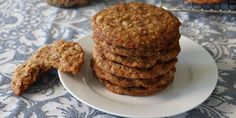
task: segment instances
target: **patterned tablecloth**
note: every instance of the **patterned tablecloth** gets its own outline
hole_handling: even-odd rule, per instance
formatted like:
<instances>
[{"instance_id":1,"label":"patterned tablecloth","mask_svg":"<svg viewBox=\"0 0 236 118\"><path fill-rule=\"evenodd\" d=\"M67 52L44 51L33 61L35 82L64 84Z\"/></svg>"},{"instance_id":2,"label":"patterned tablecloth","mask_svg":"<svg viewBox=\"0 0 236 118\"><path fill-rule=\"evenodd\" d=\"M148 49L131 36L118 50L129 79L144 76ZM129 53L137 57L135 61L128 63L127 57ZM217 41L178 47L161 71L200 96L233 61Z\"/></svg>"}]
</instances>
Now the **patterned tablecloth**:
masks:
<instances>
[{"instance_id":1,"label":"patterned tablecloth","mask_svg":"<svg viewBox=\"0 0 236 118\"><path fill-rule=\"evenodd\" d=\"M40 77L41 79L34 84L26 93L19 97L13 95L10 85L12 73L16 67L22 63L39 47L59 39L71 40L75 40L87 34L91 33L90 18L97 12L106 6L102 3L94 3L90 6L74 9L64 9L48 6L44 0L0 0L0 117L56 117L117 117L94 109L82 103L70 95L63 87L58 78L56 70L48 72ZM184 36L188 37L201 45L210 53L217 63L219 74L218 82L216 88L213 93L204 103L192 110L174 117L200 117L198 118L211 117L217 118L226 117L236 117L236 15L192 13L175 13L182 22L181 32Z\"/></svg>"}]
</instances>

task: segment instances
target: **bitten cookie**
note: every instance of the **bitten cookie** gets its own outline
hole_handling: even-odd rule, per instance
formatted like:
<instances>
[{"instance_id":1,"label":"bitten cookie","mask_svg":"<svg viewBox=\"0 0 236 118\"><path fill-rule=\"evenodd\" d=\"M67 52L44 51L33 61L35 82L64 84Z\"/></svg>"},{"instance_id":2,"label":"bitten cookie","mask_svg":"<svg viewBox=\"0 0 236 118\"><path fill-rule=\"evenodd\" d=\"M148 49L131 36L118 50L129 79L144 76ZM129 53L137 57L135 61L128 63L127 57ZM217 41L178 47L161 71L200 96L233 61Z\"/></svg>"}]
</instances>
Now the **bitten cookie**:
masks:
<instances>
[{"instance_id":1,"label":"bitten cookie","mask_svg":"<svg viewBox=\"0 0 236 118\"><path fill-rule=\"evenodd\" d=\"M62 40L54 42L50 45L45 46L39 49L24 63L18 67L17 68L13 74L11 85L12 88L15 95L20 95L31 85L36 81L38 74L42 73L52 68L55 68L65 72L69 72L75 74L79 72L83 63L84 63L84 52L83 50L78 43L74 42L67 42Z\"/></svg>"}]
</instances>

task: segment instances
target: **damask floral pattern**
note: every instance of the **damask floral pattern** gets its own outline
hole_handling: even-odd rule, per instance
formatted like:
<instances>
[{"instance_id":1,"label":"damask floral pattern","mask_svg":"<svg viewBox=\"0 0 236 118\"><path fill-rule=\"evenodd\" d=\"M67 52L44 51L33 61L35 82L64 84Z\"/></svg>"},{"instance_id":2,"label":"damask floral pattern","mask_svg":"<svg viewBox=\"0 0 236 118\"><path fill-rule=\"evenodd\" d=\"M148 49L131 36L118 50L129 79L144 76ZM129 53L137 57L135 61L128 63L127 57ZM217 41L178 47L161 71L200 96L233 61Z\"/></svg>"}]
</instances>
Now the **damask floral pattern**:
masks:
<instances>
[{"instance_id":1,"label":"damask floral pattern","mask_svg":"<svg viewBox=\"0 0 236 118\"><path fill-rule=\"evenodd\" d=\"M0 0L0 116L3 117L57 117L95 117L99 118L108 117L118 117L101 112L87 106L74 98L64 89L59 80L56 71L51 71L41 77L42 79L36 82L34 86L29 89L23 96L19 97L14 96L11 89L10 84L12 73L17 66L22 63L38 48L44 45L59 39L71 40L75 40L91 32L90 19L94 14L106 6L102 3L98 2L86 7L75 9L64 9L48 6L44 0ZM175 116L176 118L183 117L212 117L216 118L227 117L236 117L236 41L236 15L212 14L201 14L197 13L193 14L185 13L175 13L182 22L181 33L203 46L213 57L217 64L219 72L219 80L216 88L212 95L202 104L196 108L188 112ZM150 1L154 4L156 1Z\"/></svg>"},{"instance_id":2,"label":"damask floral pattern","mask_svg":"<svg viewBox=\"0 0 236 118\"><path fill-rule=\"evenodd\" d=\"M204 117L208 116L213 117L235 117L236 115L235 111L236 107L235 105L236 95L235 90L236 92L236 82L235 78L236 73L235 69L236 65L236 58L235 53L236 45L236 32L235 15L198 14L191 15L181 14L181 19L183 23L181 30L182 34L192 39L197 42L201 45L212 55L216 62L218 67L219 75L219 80L216 88L212 95L202 105L187 113L190 113L186 117L190 116L190 117L197 113L202 113L197 115Z\"/></svg>"}]
</instances>

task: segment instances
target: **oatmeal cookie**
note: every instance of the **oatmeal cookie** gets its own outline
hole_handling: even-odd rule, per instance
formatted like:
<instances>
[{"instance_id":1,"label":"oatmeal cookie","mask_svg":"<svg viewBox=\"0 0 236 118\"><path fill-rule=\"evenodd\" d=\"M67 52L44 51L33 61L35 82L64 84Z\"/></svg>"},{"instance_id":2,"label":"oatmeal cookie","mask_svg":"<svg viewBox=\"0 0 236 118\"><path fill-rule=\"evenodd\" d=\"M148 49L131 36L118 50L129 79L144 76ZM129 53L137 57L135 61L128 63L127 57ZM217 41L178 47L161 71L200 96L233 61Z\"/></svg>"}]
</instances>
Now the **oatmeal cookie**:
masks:
<instances>
[{"instance_id":1,"label":"oatmeal cookie","mask_svg":"<svg viewBox=\"0 0 236 118\"><path fill-rule=\"evenodd\" d=\"M157 52L157 56L124 56L111 53L102 47L103 46L96 45L95 48L98 52L103 54L108 60L116 62L129 67L147 68L154 66L157 62L161 62L162 63L167 62L175 58L176 58L180 51L180 46L177 46L177 48L174 48L169 50Z\"/></svg>"},{"instance_id":2,"label":"oatmeal cookie","mask_svg":"<svg viewBox=\"0 0 236 118\"><path fill-rule=\"evenodd\" d=\"M52 67L46 66L47 65L51 65L47 63L48 61L47 56L50 52L51 48L50 46L46 46L39 49L38 50L34 55L21 65L20 66L16 68L15 72L13 74L11 85L13 91L16 96L20 95L31 85L36 81L37 77L38 74L42 72L46 71Z\"/></svg>"},{"instance_id":3,"label":"oatmeal cookie","mask_svg":"<svg viewBox=\"0 0 236 118\"><path fill-rule=\"evenodd\" d=\"M100 39L114 46L120 46L128 48L157 47L167 42L173 41L173 37L179 33L179 28L181 24L177 18L170 12L162 8L157 7L153 5L143 3L135 2L129 3L123 3L112 6L99 12L93 17L92 22L92 27L94 32L99 32L102 36L107 38Z\"/></svg>"},{"instance_id":4,"label":"oatmeal cookie","mask_svg":"<svg viewBox=\"0 0 236 118\"><path fill-rule=\"evenodd\" d=\"M145 57L152 56L159 56L159 53L163 51L164 53L165 51L163 50L170 50L174 48L178 48L179 46L179 41L176 41L171 43L166 46L166 48L159 49L157 48L137 49L139 48L135 49L127 49L123 47L113 46L110 45L104 42L96 42L95 40L95 48L100 51L110 52L111 53L120 55L125 56L141 56Z\"/></svg>"},{"instance_id":5,"label":"oatmeal cookie","mask_svg":"<svg viewBox=\"0 0 236 118\"><path fill-rule=\"evenodd\" d=\"M99 31L93 30L93 39L95 43L102 44L105 46L106 45L110 45L112 47L128 50L135 50L141 52L146 52L144 51L148 52L156 50L157 51L162 49L165 50L163 49L168 49L173 48L168 46L175 46L175 44L179 41L181 34L179 32L175 32L171 35L165 38L165 41L162 42L158 45L153 47L149 46L144 47L132 48L121 46L107 42L107 40L112 40L110 39L105 39L108 37L106 37L101 33Z\"/></svg>"},{"instance_id":6,"label":"oatmeal cookie","mask_svg":"<svg viewBox=\"0 0 236 118\"><path fill-rule=\"evenodd\" d=\"M185 0L185 2L199 4L215 4L224 2L224 0Z\"/></svg>"},{"instance_id":7,"label":"oatmeal cookie","mask_svg":"<svg viewBox=\"0 0 236 118\"><path fill-rule=\"evenodd\" d=\"M50 59L51 57L51 62L50 62L53 67L61 71L76 74L80 71L81 68L83 63L84 63L84 52L79 43L75 42L68 42L61 40L60 41L54 42L52 45L52 50L49 56Z\"/></svg>"},{"instance_id":8,"label":"oatmeal cookie","mask_svg":"<svg viewBox=\"0 0 236 118\"><path fill-rule=\"evenodd\" d=\"M101 83L109 90L114 93L123 95L138 96L149 96L154 94L164 89L169 85L172 83L174 78L173 77L171 78L162 79L159 83L160 83L159 86L153 87L126 87L118 86L113 84L108 81L98 78Z\"/></svg>"},{"instance_id":9,"label":"oatmeal cookie","mask_svg":"<svg viewBox=\"0 0 236 118\"><path fill-rule=\"evenodd\" d=\"M47 0L47 3L50 5L54 6L68 8L66 7L71 7L82 6L86 5L90 3L90 0Z\"/></svg>"},{"instance_id":10,"label":"oatmeal cookie","mask_svg":"<svg viewBox=\"0 0 236 118\"><path fill-rule=\"evenodd\" d=\"M133 87L131 86L140 87L154 87L159 86L161 82L159 82L163 80L161 79L171 78L173 77L175 72L175 68L172 69L167 73L163 75L158 76L150 79L134 79L119 77L107 72L106 72L100 68L95 64L93 64L91 65L93 69L96 76L101 79L108 81L113 84L118 86L127 87Z\"/></svg>"},{"instance_id":11,"label":"oatmeal cookie","mask_svg":"<svg viewBox=\"0 0 236 118\"><path fill-rule=\"evenodd\" d=\"M12 88L15 95L20 95L31 85L36 81L38 75L52 68L56 68L60 70L65 72L69 72L75 74L79 72L84 61L84 53L82 49L78 43L74 42L67 42L62 40L54 42L50 45L47 45L39 49L24 63L18 67L17 68L13 74L11 85Z\"/></svg>"},{"instance_id":12,"label":"oatmeal cookie","mask_svg":"<svg viewBox=\"0 0 236 118\"><path fill-rule=\"evenodd\" d=\"M101 54L95 51L93 53L93 60L97 65L99 67L105 71L113 74L120 77L130 78L134 79L143 78L148 79L156 77L160 75L162 75L170 71L175 65L177 61L177 58L174 59L164 63L159 63L157 62L153 67L149 68L133 68L125 66L115 62L110 61L107 59Z\"/></svg>"}]
</instances>

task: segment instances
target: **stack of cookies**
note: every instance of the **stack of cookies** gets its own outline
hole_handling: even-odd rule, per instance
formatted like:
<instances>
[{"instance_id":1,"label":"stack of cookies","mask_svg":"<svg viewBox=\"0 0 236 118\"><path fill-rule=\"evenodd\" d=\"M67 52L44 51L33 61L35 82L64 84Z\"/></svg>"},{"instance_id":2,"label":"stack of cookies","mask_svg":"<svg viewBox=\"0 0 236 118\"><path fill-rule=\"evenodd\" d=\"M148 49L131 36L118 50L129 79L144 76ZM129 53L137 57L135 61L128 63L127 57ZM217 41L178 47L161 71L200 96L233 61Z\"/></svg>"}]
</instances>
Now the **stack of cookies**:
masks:
<instances>
[{"instance_id":1,"label":"stack of cookies","mask_svg":"<svg viewBox=\"0 0 236 118\"><path fill-rule=\"evenodd\" d=\"M91 66L100 82L109 90L115 93L120 94L136 96L145 96L152 95L165 88L172 83L173 79L174 79L175 67L177 60L177 56L180 51L179 41L180 37L179 28L181 24L177 18L168 11L165 10L156 6L143 3L131 2L133 3L123 3L112 6L98 13L94 16L92 21L93 35L93 40L95 44Z\"/></svg>"}]
</instances>

